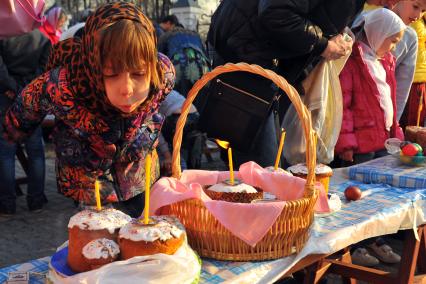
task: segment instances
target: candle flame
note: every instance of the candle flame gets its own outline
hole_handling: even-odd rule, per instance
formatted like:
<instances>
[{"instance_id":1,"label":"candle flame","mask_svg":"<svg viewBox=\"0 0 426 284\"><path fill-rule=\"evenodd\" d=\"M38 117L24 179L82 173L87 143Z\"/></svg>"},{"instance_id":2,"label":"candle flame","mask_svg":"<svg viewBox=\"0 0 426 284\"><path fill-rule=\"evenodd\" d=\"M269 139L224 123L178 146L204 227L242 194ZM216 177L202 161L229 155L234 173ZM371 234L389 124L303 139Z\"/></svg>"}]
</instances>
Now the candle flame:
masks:
<instances>
[{"instance_id":1,"label":"candle flame","mask_svg":"<svg viewBox=\"0 0 426 284\"><path fill-rule=\"evenodd\" d=\"M228 149L230 144L229 143L229 142L217 139L215 139L215 141L221 148Z\"/></svg>"}]
</instances>

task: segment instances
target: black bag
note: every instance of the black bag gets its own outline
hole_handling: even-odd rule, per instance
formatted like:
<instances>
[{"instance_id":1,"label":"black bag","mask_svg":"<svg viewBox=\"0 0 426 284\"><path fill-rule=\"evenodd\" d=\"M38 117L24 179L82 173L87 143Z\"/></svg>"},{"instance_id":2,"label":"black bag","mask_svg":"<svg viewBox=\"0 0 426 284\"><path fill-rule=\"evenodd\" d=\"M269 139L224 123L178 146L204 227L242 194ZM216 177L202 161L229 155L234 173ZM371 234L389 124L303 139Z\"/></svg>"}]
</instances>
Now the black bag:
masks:
<instances>
[{"instance_id":1,"label":"black bag","mask_svg":"<svg viewBox=\"0 0 426 284\"><path fill-rule=\"evenodd\" d=\"M210 82L204 107L197 106L200 112L200 117L199 128L212 138L228 141L232 147L244 153L248 153L253 149L256 139L266 120L270 115L277 91L272 87L274 86L270 80L258 75L245 72L233 72L231 73L221 74Z\"/></svg>"}]
</instances>

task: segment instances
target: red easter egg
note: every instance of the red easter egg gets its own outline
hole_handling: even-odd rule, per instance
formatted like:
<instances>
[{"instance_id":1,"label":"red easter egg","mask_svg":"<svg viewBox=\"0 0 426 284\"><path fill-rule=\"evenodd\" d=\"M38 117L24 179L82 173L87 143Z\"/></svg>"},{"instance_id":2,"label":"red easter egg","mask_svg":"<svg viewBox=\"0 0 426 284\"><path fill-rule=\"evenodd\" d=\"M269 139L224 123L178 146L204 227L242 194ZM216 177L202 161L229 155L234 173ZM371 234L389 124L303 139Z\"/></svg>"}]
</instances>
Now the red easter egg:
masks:
<instances>
[{"instance_id":1,"label":"red easter egg","mask_svg":"<svg viewBox=\"0 0 426 284\"><path fill-rule=\"evenodd\" d=\"M350 201L355 201L361 198L362 194L362 193L361 189L355 186L350 186L346 188L344 192L346 199Z\"/></svg>"},{"instance_id":2,"label":"red easter egg","mask_svg":"<svg viewBox=\"0 0 426 284\"><path fill-rule=\"evenodd\" d=\"M419 149L413 144L409 144L405 146L402 149L402 153L407 156L415 156L419 151Z\"/></svg>"},{"instance_id":3,"label":"red easter egg","mask_svg":"<svg viewBox=\"0 0 426 284\"><path fill-rule=\"evenodd\" d=\"M408 141L404 141L400 143L400 149L401 149L407 145L412 143Z\"/></svg>"}]
</instances>

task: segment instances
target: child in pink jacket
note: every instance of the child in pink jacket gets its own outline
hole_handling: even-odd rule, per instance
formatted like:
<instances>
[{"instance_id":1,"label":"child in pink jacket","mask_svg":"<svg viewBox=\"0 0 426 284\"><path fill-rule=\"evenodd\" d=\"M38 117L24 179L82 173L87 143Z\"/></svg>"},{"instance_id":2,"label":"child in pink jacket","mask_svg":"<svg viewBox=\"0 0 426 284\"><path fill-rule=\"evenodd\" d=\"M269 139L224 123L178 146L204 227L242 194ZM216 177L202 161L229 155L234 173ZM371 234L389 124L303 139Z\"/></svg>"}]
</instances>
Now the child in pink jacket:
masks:
<instances>
[{"instance_id":1,"label":"child in pink jacket","mask_svg":"<svg viewBox=\"0 0 426 284\"><path fill-rule=\"evenodd\" d=\"M401 39L406 27L402 20L392 11L385 9L377 9L363 14L355 21L353 30L356 34L356 40L352 53L340 75L340 80L343 96L343 120L339 138L335 148L335 152L343 162L343 166L364 162L386 154L384 146L385 140L391 137L404 138L396 118L396 101L395 58L390 52Z\"/></svg>"}]
</instances>

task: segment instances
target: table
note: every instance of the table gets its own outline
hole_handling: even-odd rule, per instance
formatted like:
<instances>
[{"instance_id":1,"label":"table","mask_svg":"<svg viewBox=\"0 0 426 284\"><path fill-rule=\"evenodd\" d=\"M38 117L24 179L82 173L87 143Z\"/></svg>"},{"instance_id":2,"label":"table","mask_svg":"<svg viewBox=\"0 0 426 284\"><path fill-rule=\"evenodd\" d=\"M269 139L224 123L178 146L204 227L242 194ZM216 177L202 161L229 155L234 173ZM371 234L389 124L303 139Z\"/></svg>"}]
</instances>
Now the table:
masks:
<instances>
[{"instance_id":1,"label":"table","mask_svg":"<svg viewBox=\"0 0 426 284\"><path fill-rule=\"evenodd\" d=\"M230 283L272 283L293 270L309 266L310 271L314 278L319 276L319 270L325 266L334 267L334 272L339 272L338 264L323 259L330 255L364 239L386 234L394 233L401 229L414 229L426 223L426 188L422 189L399 188L384 184L365 184L361 182L347 180L344 172L336 173L330 186L330 192L339 195L343 201L343 190L350 185L356 185L368 193L368 196L356 202L343 202L342 210L324 217L316 217L310 232L310 236L305 246L299 254L276 260L255 262L235 262L217 261L209 259L203 259L203 264L200 283L221 283L226 281ZM33 261L0 269L0 284L4 281L9 271L27 271L45 274L48 268L49 256ZM30 283L44 283L39 274L33 274ZM342 270L348 271L348 267L340 266Z\"/></svg>"},{"instance_id":2,"label":"table","mask_svg":"<svg viewBox=\"0 0 426 284\"><path fill-rule=\"evenodd\" d=\"M357 180L366 183L382 183L392 185L401 188L409 188L413 189L422 188L426 188L426 167L415 167L403 165L401 163L398 159L393 156L390 155L369 161L368 162L353 166L345 169L348 179Z\"/></svg>"}]
</instances>

